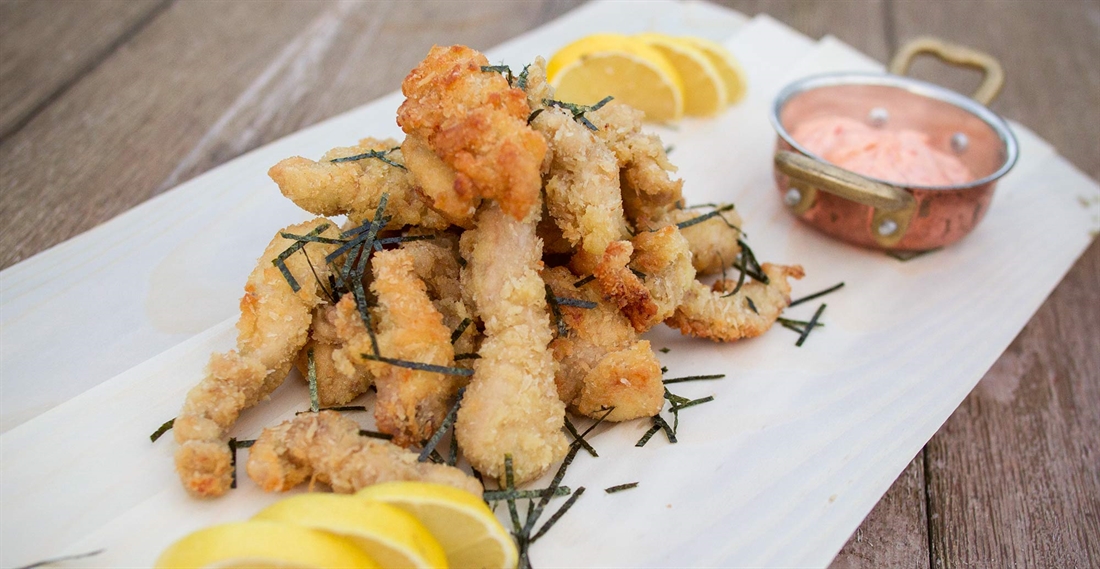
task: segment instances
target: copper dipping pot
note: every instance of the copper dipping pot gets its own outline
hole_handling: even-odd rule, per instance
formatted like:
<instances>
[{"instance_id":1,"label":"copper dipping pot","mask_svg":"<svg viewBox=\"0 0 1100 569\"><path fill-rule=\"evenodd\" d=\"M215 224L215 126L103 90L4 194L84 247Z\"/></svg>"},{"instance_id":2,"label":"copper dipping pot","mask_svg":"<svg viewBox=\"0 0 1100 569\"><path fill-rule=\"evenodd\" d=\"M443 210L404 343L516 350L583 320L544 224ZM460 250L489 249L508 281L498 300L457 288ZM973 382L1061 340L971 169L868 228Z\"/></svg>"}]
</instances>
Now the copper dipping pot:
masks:
<instances>
[{"instance_id":1,"label":"copper dipping pot","mask_svg":"<svg viewBox=\"0 0 1100 569\"><path fill-rule=\"evenodd\" d=\"M925 37L906 45L890 63L891 74L846 73L819 75L799 80L779 92L770 118L779 136L775 156L775 174L778 190L788 209L801 220L831 236L865 247L904 251L921 251L949 245L967 235L985 216L997 181L1014 166L1018 156L1017 141L1005 121L986 107L1003 86L1003 70L992 56ZM839 116L866 122L877 128L910 129L925 133L934 149L957 156L976 177L972 182L951 186L909 186L856 174L834 165L806 150L789 133L797 124L823 116ZM979 68L986 73L982 84L972 99L942 87L903 76L915 56L921 53L930 53L949 63Z\"/></svg>"}]
</instances>

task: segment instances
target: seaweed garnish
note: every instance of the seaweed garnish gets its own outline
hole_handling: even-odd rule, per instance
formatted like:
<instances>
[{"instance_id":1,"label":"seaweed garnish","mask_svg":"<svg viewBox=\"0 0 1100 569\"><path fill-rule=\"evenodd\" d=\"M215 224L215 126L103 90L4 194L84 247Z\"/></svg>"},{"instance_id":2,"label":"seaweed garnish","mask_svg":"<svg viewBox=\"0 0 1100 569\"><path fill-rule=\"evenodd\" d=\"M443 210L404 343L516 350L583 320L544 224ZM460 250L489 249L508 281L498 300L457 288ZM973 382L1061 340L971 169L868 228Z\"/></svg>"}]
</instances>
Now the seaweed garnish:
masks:
<instances>
[{"instance_id":1,"label":"seaweed garnish","mask_svg":"<svg viewBox=\"0 0 1100 569\"><path fill-rule=\"evenodd\" d=\"M719 217L730 228L740 232L740 228L730 223L722 214L735 208L732 203L717 207L711 211L678 223L675 225L681 230L703 222L715 217Z\"/></svg>"},{"instance_id":2,"label":"seaweed garnish","mask_svg":"<svg viewBox=\"0 0 1100 569\"><path fill-rule=\"evenodd\" d=\"M500 73L506 80L509 86L512 86L516 79L509 66L501 64L502 65L484 65L479 68L483 72L491 72ZM524 81L526 78L525 74L527 69L525 66L524 71ZM519 87L522 89L525 87Z\"/></svg>"},{"instance_id":3,"label":"seaweed garnish","mask_svg":"<svg viewBox=\"0 0 1100 569\"><path fill-rule=\"evenodd\" d=\"M551 310L552 316L555 322L559 337L566 337L569 333L569 329L565 322L556 297L550 285L546 283L545 288L546 300Z\"/></svg>"},{"instance_id":4,"label":"seaweed garnish","mask_svg":"<svg viewBox=\"0 0 1100 569\"><path fill-rule=\"evenodd\" d=\"M319 399L318 392L316 368L313 348L310 348L307 353L308 375L308 382L310 402L310 411L316 414L319 410Z\"/></svg>"},{"instance_id":5,"label":"seaweed garnish","mask_svg":"<svg viewBox=\"0 0 1100 569\"><path fill-rule=\"evenodd\" d=\"M573 283L574 288L579 288L591 282L596 279L595 275L590 275L583 278Z\"/></svg>"},{"instance_id":6,"label":"seaweed garnish","mask_svg":"<svg viewBox=\"0 0 1100 569\"><path fill-rule=\"evenodd\" d=\"M377 431L362 429L360 429L358 433L360 436L364 436L384 440L390 440L394 437L392 434L382 433Z\"/></svg>"},{"instance_id":7,"label":"seaweed garnish","mask_svg":"<svg viewBox=\"0 0 1100 569\"><path fill-rule=\"evenodd\" d=\"M610 95L592 105L583 105L564 102L552 99L544 99L543 104L548 106L561 108L570 112L573 119L580 123L591 131L599 131L598 127L584 115L589 112L597 111L613 99Z\"/></svg>"},{"instance_id":8,"label":"seaweed garnish","mask_svg":"<svg viewBox=\"0 0 1100 569\"><path fill-rule=\"evenodd\" d=\"M364 359L372 361L376 361L408 369L438 373L445 375L464 376L469 376L473 375L473 370L465 368L449 366L444 366L381 356L370 354L361 353L360 356Z\"/></svg>"},{"instance_id":9,"label":"seaweed garnish","mask_svg":"<svg viewBox=\"0 0 1100 569\"><path fill-rule=\"evenodd\" d=\"M570 487L566 486L560 486L552 491L548 488L529 490L507 490L485 491L482 497L484 501L489 502L496 501L540 498L549 495L553 497L559 497L569 495L572 491Z\"/></svg>"},{"instance_id":10,"label":"seaweed garnish","mask_svg":"<svg viewBox=\"0 0 1100 569\"><path fill-rule=\"evenodd\" d=\"M725 374L711 374L707 375L702 375L688 376L666 379L662 382L667 385L671 384L702 380L708 380L721 379L725 377Z\"/></svg>"},{"instance_id":11,"label":"seaweed garnish","mask_svg":"<svg viewBox=\"0 0 1100 569\"><path fill-rule=\"evenodd\" d=\"M581 435L568 417L565 417L564 423L567 430L573 438L576 443L581 445L592 457L598 457L598 453Z\"/></svg>"},{"instance_id":12,"label":"seaweed garnish","mask_svg":"<svg viewBox=\"0 0 1100 569\"><path fill-rule=\"evenodd\" d=\"M760 314L754 302L751 297L745 296L745 300L748 307L754 314Z\"/></svg>"},{"instance_id":13,"label":"seaweed garnish","mask_svg":"<svg viewBox=\"0 0 1100 569\"><path fill-rule=\"evenodd\" d=\"M566 306L587 309L593 309L598 306L596 302L587 301L585 300L566 297L555 296L554 299L559 306Z\"/></svg>"},{"instance_id":14,"label":"seaweed garnish","mask_svg":"<svg viewBox=\"0 0 1100 569\"><path fill-rule=\"evenodd\" d=\"M809 321L796 343L796 347L801 347L813 329L816 325L818 320L826 307L826 304L822 303L819 307Z\"/></svg>"},{"instance_id":15,"label":"seaweed garnish","mask_svg":"<svg viewBox=\"0 0 1100 569\"><path fill-rule=\"evenodd\" d=\"M631 482L633 483L628 483L616 485L608 488L605 488L604 491L609 494L618 492L629 489L636 488L639 484L639 482Z\"/></svg>"},{"instance_id":16,"label":"seaweed garnish","mask_svg":"<svg viewBox=\"0 0 1100 569\"><path fill-rule=\"evenodd\" d=\"M818 292L806 296L793 301L787 307L790 308L826 295L836 291L845 286L845 282L841 282L833 286Z\"/></svg>"},{"instance_id":17,"label":"seaweed garnish","mask_svg":"<svg viewBox=\"0 0 1100 569\"><path fill-rule=\"evenodd\" d=\"M469 317L463 319L459 325L455 329L452 333L450 339L451 344L455 344L473 321Z\"/></svg>"},{"instance_id":18,"label":"seaweed garnish","mask_svg":"<svg viewBox=\"0 0 1100 569\"><path fill-rule=\"evenodd\" d=\"M151 442L155 442L168 431L172 429L174 425L175 418L172 418L164 423L155 431L149 437Z\"/></svg>"},{"instance_id":19,"label":"seaweed garnish","mask_svg":"<svg viewBox=\"0 0 1100 569\"><path fill-rule=\"evenodd\" d=\"M294 292L298 292L301 287L285 263L285 260L305 246L309 238L318 236L331 226L327 223L322 223L304 236L294 236L295 242L272 260L272 264L279 269L284 278ZM289 234L280 234L283 235L291 235Z\"/></svg>"},{"instance_id":20,"label":"seaweed garnish","mask_svg":"<svg viewBox=\"0 0 1100 569\"><path fill-rule=\"evenodd\" d=\"M453 424L457 415L465 390L463 386L457 393L455 402L434 433L425 444L418 457L418 462L425 462L438 445L446 432ZM453 441L452 446L457 448Z\"/></svg>"},{"instance_id":21,"label":"seaweed garnish","mask_svg":"<svg viewBox=\"0 0 1100 569\"><path fill-rule=\"evenodd\" d=\"M384 150L372 150L364 153L351 156L332 159L328 162L335 163L350 162L373 158L381 161L389 165L403 170L407 170L407 166L389 159L387 155L401 148L399 146Z\"/></svg>"}]
</instances>

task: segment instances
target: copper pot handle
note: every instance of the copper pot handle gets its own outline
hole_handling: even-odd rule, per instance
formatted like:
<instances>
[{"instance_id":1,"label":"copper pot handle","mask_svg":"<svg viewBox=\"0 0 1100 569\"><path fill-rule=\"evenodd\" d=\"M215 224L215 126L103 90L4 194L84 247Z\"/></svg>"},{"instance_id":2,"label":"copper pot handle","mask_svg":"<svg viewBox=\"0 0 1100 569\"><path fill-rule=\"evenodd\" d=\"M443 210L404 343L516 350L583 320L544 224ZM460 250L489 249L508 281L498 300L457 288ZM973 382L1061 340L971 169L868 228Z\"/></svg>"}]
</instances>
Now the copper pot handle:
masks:
<instances>
[{"instance_id":1,"label":"copper pot handle","mask_svg":"<svg viewBox=\"0 0 1100 569\"><path fill-rule=\"evenodd\" d=\"M880 246L891 247L901 241L916 209L916 200L909 192L893 186L870 180L833 165L790 151L780 150L775 153L774 162L777 170L790 178L788 204L796 215L800 215L812 207L816 200L816 191L824 191L842 198L871 207L873 211L870 229L872 236Z\"/></svg>"},{"instance_id":2,"label":"copper pot handle","mask_svg":"<svg viewBox=\"0 0 1100 569\"><path fill-rule=\"evenodd\" d=\"M811 184L819 189L849 200L884 211L898 211L911 207L914 199L909 193L896 187L870 180L828 163L822 162L794 152L781 150L775 154L774 162L779 171L795 179Z\"/></svg>"},{"instance_id":3,"label":"copper pot handle","mask_svg":"<svg viewBox=\"0 0 1100 569\"><path fill-rule=\"evenodd\" d=\"M984 105L988 105L999 93L1004 83L1005 76L1003 68L996 58L986 53L931 37L920 37L909 42L902 47L890 62L889 72L896 75L905 75L916 56L923 53L929 53L948 63L980 70L984 73L983 81L971 98Z\"/></svg>"}]
</instances>

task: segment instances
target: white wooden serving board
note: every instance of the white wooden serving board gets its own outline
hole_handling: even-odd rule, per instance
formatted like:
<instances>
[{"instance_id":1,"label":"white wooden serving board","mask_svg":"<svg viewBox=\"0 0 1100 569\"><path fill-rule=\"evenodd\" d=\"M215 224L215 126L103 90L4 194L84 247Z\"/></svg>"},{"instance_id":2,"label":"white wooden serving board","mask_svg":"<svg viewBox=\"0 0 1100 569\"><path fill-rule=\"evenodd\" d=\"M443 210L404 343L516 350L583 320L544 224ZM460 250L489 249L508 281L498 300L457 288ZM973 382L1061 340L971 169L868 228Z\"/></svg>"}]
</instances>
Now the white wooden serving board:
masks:
<instances>
[{"instance_id":1,"label":"white wooden serving board","mask_svg":"<svg viewBox=\"0 0 1100 569\"><path fill-rule=\"evenodd\" d=\"M845 280L847 287L826 298L825 327L796 349L793 334L779 328L755 340L720 346L661 329L650 335L671 376L726 372L723 380L678 385L673 391L688 397L715 396L714 402L683 411L678 445L658 435L643 449L633 445L649 424L641 421L600 429L593 441L601 457L578 456L564 483L589 489L568 516L532 550L537 567L825 566L921 446L931 437L1020 330L1088 244L1100 221L1079 200L1098 200L1100 189L1021 125L1013 125L1022 147L1020 164L1001 183L988 216L976 232L957 246L904 263L828 240L793 220L782 208L771 179L772 134L766 112L778 88L796 77L831 70L879 69L879 65L830 37L815 43L765 16L751 20L706 4L598 2L490 51L491 60L518 65L595 29L689 32L724 40L745 66L751 88L746 100L716 120L683 122L676 130L662 129L692 202L735 201L762 260L803 264L809 275L794 288L796 297ZM0 365L5 433L0 438L0 566L18 565L61 554L106 550L73 566L148 566L167 544L200 526L245 518L280 497L262 493L243 475L239 489L216 501L193 501L180 489L172 468L172 437L150 444L147 435L177 412L185 393L199 378L210 352L232 347L235 302L255 257L278 227L303 217L265 177L266 169L278 159L295 154L311 156L364 136L397 134L392 117L400 98L393 95L285 138L213 170L71 241L2 272ZM247 412L233 434L248 439L307 405L302 383L293 377L270 400ZM56 274L73 259L83 259L87 283L68 284ZM601 489L634 480L640 487L608 496ZM1019 258L1043 260L1026 275L1018 275ZM790 317L807 318L817 306L813 302L790 310ZM107 349L88 346L91 335L117 342ZM194 234L216 230L217 240L194 242ZM80 361L70 364L49 351L63 349Z\"/></svg>"}]
</instances>

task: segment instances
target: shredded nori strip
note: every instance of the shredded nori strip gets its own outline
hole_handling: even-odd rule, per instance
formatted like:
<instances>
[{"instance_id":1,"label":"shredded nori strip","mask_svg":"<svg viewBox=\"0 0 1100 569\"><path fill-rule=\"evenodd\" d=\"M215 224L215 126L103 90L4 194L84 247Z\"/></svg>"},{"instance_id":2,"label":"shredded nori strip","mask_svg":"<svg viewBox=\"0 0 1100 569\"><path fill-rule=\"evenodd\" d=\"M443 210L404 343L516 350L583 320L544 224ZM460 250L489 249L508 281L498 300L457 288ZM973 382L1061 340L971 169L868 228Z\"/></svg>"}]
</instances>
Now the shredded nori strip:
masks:
<instances>
[{"instance_id":1,"label":"shredded nori strip","mask_svg":"<svg viewBox=\"0 0 1100 569\"><path fill-rule=\"evenodd\" d=\"M579 122L591 131L599 131L598 127L585 117L585 113L598 110L614 99L610 95L595 104L590 106L564 102L552 99L544 99L542 103L548 106L561 108L569 111L572 115L573 119Z\"/></svg>"},{"instance_id":2,"label":"shredded nori strip","mask_svg":"<svg viewBox=\"0 0 1100 569\"><path fill-rule=\"evenodd\" d=\"M678 443L675 432L669 424L658 414L653 417L654 423L664 430L667 438L670 443Z\"/></svg>"},{"instance_id":3,"label":"shredded nori strip","mask_svg":"<svg viewBox=\"0 0 1100 569\"><path fill-rule=\"evenodd\" d=\"M457 393L455 402L436 430L424 446L418 457L418 462L423 462L428 459L429 455L434 452L446 432L454 422L462 400L465 390L463 386Z\"/></svg>"},{"instance_id":4,"label":"shredded nori strip","mask_svg":"<svg viewBox=\"0 0 1100 569\"><path fill-rule=\"evenodd\" d=\"M542 497L551 494L555 497L565 496L571 494L572 490L567 486L560 486L552 492L550 488L546 488L531 490L510 490L484 491L483 498L486 502L496 501L540 498Z\"/></svg>"},{"instance_id":5,"label":"shredded nori strip","mask_svg":"<svg viewBox=\"0 0 1100 569\"><path fill-rule=\"evenodd\" d=\"M843 282L838 283L838 284L821 291L811 294L793 301L788 306L789 308L834 292L842 287L846 284Z\"/></svg>"},{"instance_id":6,"label":"shredded nori strip","mask_svg":"<svg viewBox=\"0 0 1100 569\"><path fill-rule=\"evenodd\" d=\"M801 347L817 323L818 320L826 307L826 304L822 303L807 324L801 335L795 344L797 347Z\"/></svg>"},{"instance_id":7,"label":"shredded nori strip","mask_svg":"<svg viewBox=\"0 0 1100 569\"><path fill-rule=\"evenodd\" d=\"M707 396L702 398L692 400L673 406L672 411L675 412L700 404L712 401L714 400L714 396Z\"/></svg>"},{"instance_id":8,"label":"shredded nori strip","mask_svg":"<svg viewBox=\"0 0 1100 569\"><path fill-rule=\"evenodd\" d=\"M234 490L237 486L237 458L236 454L237 446L237 440L234 438L229 438L228 445L231 456L231 471L232 475L230 488Z\"/></svg>"},{"instance_id":9,"label":"shredded nori strip","mask_svg":"<svg viewBox=\"0 0 1100 569\"><path fill-rule=\"evenodd\" d=\"M46 566L55 565L67 561L76 560L95 556L103 553L106 549L101 549L84 553L61 556L40 561L17 568L18 569L33 569Z\"/></svg>"},{"instance_id":10,"label":"shredded nori strip","mask_svg":"<svg viewBox=\"0 0 1100 569\"><path fill-rule=\"evenodd\" d=\"M308 380L310 403L310 410L315 413L319 411L319 403L317 379L313 348L310 348L307 353L308 369Z\"/></svg>"},{"instance_id":11,"label":"shredded nori strip","mask_svg":"<svg viewBox=\"0 0 1100 569\"><path fill-rule=\"evenodd\" d=\"M590 275L583 278L573 283L574 288L579 288L584 285L595 280L596 277L594 275Z\"/></svg>"},{"instance_id":12,"label":"shredded nori strip","mask_svg":"<svg viewBox=\"0 0 1100 569\"><path fill-rule=\"evenodd\" d=\"M437 373L446 375L465 376L469 376L473 375L473 370L463 368L437 365L385 357L361 353L361 358L373 361L377 361L404 368Z\"/></svg>"},{"instance_id":13,"label":"shredded nori strip","mask_svg":"<svg viewBox=\"0 0 1100 569\"><path fill-rule=\"evenodd\" d=\"M681 230L706 221L714 217L721 217L729 227L736 229L740 231L738 227L731 225L721 214L726 211L734 209L733 204L728 204L701 215L689 219L678 223L675 225Z\"/></svg>"},{"instance_id":14,"label":"shredded nori strip","mask_svg":"<svg viewBox=\"0 0 1100 569\"><path fill-rule=\"evenodd\" d=\"M661 430L661 426L655 423L638 441L635 446L638 447L644 447L652 437L654 435Z\"/></svg>"},{"instance_id":15,"label":"shredded nori strip","mask_svg":"<svg viewBox=\"0 0 1100 569\"><path fill-rule=\"evenodd\" d=\"M528 117L526 121L528 125L546 109L543 108L538 108L531 112Z\"/></svg>"},{"instance_id":16,"label":"shredded nori strip","mask_svg":"<svg viewBox=\"0 0 1100 569\"><path fill-rule=\"evenodd\" d=\"M280 237L305 243L317 243L343 245L347 241L343 239L337 239L322 237L312 234L302 235L298 235L285 232L280 232Z\"/></svg>"},{"instance_id":17,"label":"shredded nori strip","mask_svg":"<svg viewBox=\"0 0 1100 569\"><path fill-rule=\"evenodd\" d=\"M338 163L355 161L372 158L377 159L391 166L399 168L403 170L407 170L406 166L388 158L387 155L399 149L401 147L395 147L384 151L372 150L361 154L345 157L338 158L330 160L330 163Z\"/></svg>"},{"instance_id":18,"label":"shredded nori strip","mask_svg":"<svg viewBox=\"0 0 1100 569\"><path fill-rule=\"evenodd\" d=\"M149 437L151 441L155 443L160 437L164 435L167 431L172 429L174 425L175 418L172 418L164 423L155 431Z\"/></svg>"},{"instance_id":19,"label":"shredded nori strip","mask_svg":"<svg viewBox=\"0 0 1100 569\"><path fill-rule=\"evenodd\" d=\"M285 264L285 260L296 252L304 247L307 241L303 240L298 240L272 260L272 264L278 268L289 285L294 292L300 291L300 286ZM302 238L313 237L322 233L329 227L329 223L322 223Z\"/></svg>"},{"instance_id":20,"label":"shredded nori strip","mask_svg":"<svg viewBox=\"0 0 1100 569\"><path fill-rule=\"evenodd\" d=\"M670 352L671 351L670 348L666 347L663 347L658 350L659 351L666 354Z\"/></svg>"},{"instance_id":21,"label":"shredded nori strip","mask_svg":"<svg viewBox=\"0 0 1100 569\"><path fill-rule=\"evenodd\" d=\"M510 492L515 492L514 474L513 459L511 454L505 454L504 460L505 468L506 490ZM514 498L506 498L510 516L516 536L520 537L522 529L515 500Z\"/></svg>"},{"instance_id":22,"label":"shredded nori strip","mask_svg":"<svg viewBox=\"0 0 1100 569\"><path fill-rule=\"evenodd\" d=\"M522 535L530 535L530 532L545 507L549 502L552 494L561 484L567 469L575 458L581 446L577 444L572 444L567 454L551 482L549 486L550 492L542 497L533 508L529 508L526 523L522 530Z\"/></svg>"},{"instance_id":23,"label":"shredded nori strip","mask_svg":"<svg viewBox=\"0 0 1100 569\"><path fill-rule=\"evenodd\" d=\"M451 344L455 344L472 322L472 319L468 318L464 318L461 322L455 329L452 333L450 339Z\"/></svg>"},{"instance_id":24,"label":"shredded nori strip","mask_svg":"<svg viewBox=\"0 0 1100 569\"><path fill-rule=\"evenodd\" d=\"M559 306L557 300L550 285L546 283L545 288L546 300L551 310L557 329L559 337L564 337L568 336L569 330L565 323Z\"/></svg>"},{"instance_id":25,"label":"shredded nori strip","mask_svg":"<svg viewBox=\"0 0 1100 569\"><path fill-rule=\"evenodd\" d=\"M644 281L646 279L647 275L644 273L633 268L630 268L630 270L635 276Z\"/></svg>"},{"instance_id":26,"label":"shredded nori strip","mask_svg":"<svg viewBox=\"0 0 1100 569\"><path fill-rule=\"evenodd\" d=\"M358 433L361 436L367 436L367 437L385 440L391 440L394 436L391 434L383 433L376 431L360 429Z\"/></svg>"},{"instance_id":27,"label":"shredded nori strip","mask_svg":"<svg viewBox=\"0 0 1100 569\"><path fill-rule=\"evenodd\" d=\"M617 485L604 489L605 492L609 494L622 491L624 490L636 488L639 484L638 482L631 482L633 483L628 483Z\"/></svg>"},{"instance_id":28,"label":"shredded nori strip","mask_svg":"<svg viewBox=\"0 0 1100 569\"><path fill-rule=\"evenodd\" d=\"M586 309L593 309L598 306L596 302L594 302L568 297L555 296L554 299L559 306L567 306Z\"/></svg>"},{"instance_id":29,"label":"shredded nori strip","mask_svg":"<svg viewBox=\"0 0 1100 569\"><path fill-rule=\"evenodd\" d=\"M533 543L547 533L574 504L585 491L585 487L577 487L577 489L566 501L544 524L534 535L530 537L529 542Z\"/></svg>"},{"instance_id":30,"label":"shredded nori strip","mask_svg":"<svg viewBox=\"0 0 1100 569\"><path fill-rule=\"evenodd\" d=\"M466 353L456 354L453 359L456 361L471 359L480 359L481 357L479 354L470 352L472 353Z\"/></svg>"},{"instance_id":31,"label":"shredded nori strip","mask_svg":"<svg viewBox=\"0 0 1100 569\"><path fill-rule=\"evenodd\" d=\"M598 453L581 435L568 417L565 417L565 426L567 430L573 438L575 443L579 444L588 451L591 456L598 457Z\"/></svg>"},{"instance_id":32,"label":"shredded nori strip","mask_svg":"<svg viewBox=\"0 0 1100 569\"><path fill-rule=\"evenodd\" d=\"M753 301L750 297L746 296L745 299L747 305L755 314L759 314L759 312Z\"/></svg>"},{"instance_id":33,"label":"shredded nori strip","mask_svg":"<svg viewBox=\"0 0 1100 569\"><path fill-rule=\"evenodd\" d=\"M670 384L701 380L706 380L721 379L725 377L725 374L711 374L709 375L705 375L687 376L662 380L665 385Z\"/></svg>"},{"instance_id":34,"label":"shredded nori strip","mask_svg":"<svg viewBox=\"0 0 1100 569\"><path fill-rule=\"evenodd\" d=\"M249 448L253 446L257 439L245 439L243 440L237 440L235 444L237 449L245 448Z\"/></svg>"},{"instance_id":35,"label":"shredded nori strip","mask_svg":"<svg viewBox=\"0 0 1100 569\"><path fill-rule=\"evenodd\" d=\"M523 68L519 74L516 83L516 87L522 90L526 91L530 64L526 64Z\"/></svg>"}]
</instances>

